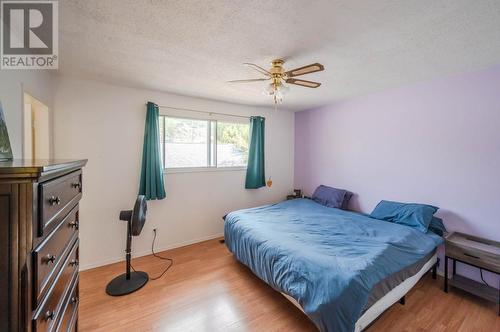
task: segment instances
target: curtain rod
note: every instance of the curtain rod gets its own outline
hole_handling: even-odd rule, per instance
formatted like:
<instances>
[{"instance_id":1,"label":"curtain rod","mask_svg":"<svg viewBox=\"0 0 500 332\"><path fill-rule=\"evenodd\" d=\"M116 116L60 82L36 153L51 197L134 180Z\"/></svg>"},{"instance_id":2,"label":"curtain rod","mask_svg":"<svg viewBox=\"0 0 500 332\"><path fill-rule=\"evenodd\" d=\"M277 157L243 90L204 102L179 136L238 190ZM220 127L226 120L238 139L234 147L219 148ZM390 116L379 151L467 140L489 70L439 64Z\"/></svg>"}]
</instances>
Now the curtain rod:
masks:
<instances>
[{"instance_id":1,"label":"curtain rod","mask_svg":"<svg viewBox=\"0 0 500 332\"><path fill-rule=\"evenodd\" d=\"M159 108L166 108L170 109L177 110L192 112L202 113L206 113L210 115L214 114L217 115L221 115L235 117L248 119L251 117L245 116L235 115L231 114L215 112L203 111L190 109L173 107L168 106L158 105Z\"/></svg>"}]
</instances>

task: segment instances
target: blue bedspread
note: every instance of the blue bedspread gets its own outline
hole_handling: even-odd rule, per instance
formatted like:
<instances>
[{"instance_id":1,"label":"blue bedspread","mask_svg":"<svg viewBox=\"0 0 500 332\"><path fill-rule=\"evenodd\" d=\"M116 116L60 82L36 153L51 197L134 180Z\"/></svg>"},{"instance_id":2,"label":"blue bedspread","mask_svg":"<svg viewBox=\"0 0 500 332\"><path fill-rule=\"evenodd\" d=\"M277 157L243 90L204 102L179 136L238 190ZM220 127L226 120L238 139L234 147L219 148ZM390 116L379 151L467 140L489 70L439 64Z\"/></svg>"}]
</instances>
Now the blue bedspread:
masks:
<instances>
[{"instance_id":1,"label":"blue bedspread","mask_svg":"<svg viewBox=\"0 0 500 332\"><path fill-rule=\"evenodd\" d=\"M232 212L225 219L225 235L226 245L239 261L246 265L258 276L273 288L290 296L297 300L305 312L321 331L353 331L374 285L386 277L420 260L442 243L442 239L437 235L430 233L425 234L410 227L370 218L360 214L322 206L309 199L295 199L276 204Z\"/></svg>"}]
</instances>

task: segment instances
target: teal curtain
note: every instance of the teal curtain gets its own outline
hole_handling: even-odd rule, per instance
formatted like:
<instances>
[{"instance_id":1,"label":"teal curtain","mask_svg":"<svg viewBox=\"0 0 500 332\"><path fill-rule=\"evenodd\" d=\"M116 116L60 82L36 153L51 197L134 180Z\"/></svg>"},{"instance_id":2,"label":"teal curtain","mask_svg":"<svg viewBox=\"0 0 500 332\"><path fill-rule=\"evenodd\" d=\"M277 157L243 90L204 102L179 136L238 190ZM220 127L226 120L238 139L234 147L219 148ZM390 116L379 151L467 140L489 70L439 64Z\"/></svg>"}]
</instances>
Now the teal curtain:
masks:
<instances>
[{"instance_id":1,"label":"teal curtain","mask_svg":"<svg viewBox=\"0 0 500 332\"><path fill-rule=\"evenodd\" d=\"M257 116L250 117L250 143L245 188L248 189L256 189L265 186L265 169L264 156L265 118Z\"/></svg>"},{"instance_id":2,"label":"teal curtain","mask_svg":"<svg viewBox=\"0 0 500 332\"><path fill-rule=\"evenodd\" d=\"M159 118L159 112L158 105L148 101L147 106L147 110L145 128L143 149L142 164L140 182L139 195L145 195L147 200L162 199L166 197L163 174L163 168L161 160L160 147Z\"/></svg>"}]
</instances>

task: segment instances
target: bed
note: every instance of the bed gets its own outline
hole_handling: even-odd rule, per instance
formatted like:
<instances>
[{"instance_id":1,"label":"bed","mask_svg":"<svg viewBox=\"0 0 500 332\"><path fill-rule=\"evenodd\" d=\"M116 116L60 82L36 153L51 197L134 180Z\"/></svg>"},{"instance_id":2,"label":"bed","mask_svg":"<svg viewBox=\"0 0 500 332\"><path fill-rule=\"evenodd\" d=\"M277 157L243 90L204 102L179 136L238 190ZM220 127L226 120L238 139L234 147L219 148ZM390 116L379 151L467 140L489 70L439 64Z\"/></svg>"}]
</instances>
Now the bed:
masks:
<instances>
[{"instance_id":1,"label":"bed","mask_svg":"<svg viewBox=\"0 0 500 332\"><path fill-rule=\"evenodd\" d=\"M363 214L325 207L309 199L295 199L276 204L231 212L226 216L224 230L226 244L237 260L247 266L262 280L290 300L308 316L321 331L362 331L384 311L401 298L413 287L423 274L436 265L436 247L444 241L441 237L432 233L423 233L413 228L371 218Z\"/></svg>"}]
</instances>

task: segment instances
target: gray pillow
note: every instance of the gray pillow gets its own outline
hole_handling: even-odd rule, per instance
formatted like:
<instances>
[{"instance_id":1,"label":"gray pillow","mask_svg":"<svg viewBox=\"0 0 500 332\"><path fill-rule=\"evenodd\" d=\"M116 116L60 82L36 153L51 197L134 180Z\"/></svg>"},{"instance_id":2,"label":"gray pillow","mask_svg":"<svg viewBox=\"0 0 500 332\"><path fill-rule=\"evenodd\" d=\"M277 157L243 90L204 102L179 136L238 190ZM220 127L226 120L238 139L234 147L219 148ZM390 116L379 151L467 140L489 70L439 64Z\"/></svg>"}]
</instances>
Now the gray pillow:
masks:
<instances>
[{"instance_id":1,"label":"gray pillow","mask_svg":"<svg viewBox=\"0 0 500 332\"><path fill-rule=\"evenodd\" d=\"M347 209L348 203L351 197L352 197L352 193L348 191L341 189L330 187L323 185L317 187L312 196L312 200L327 207L337 208L342 209Z\"/></svg>"},{"instance_id":2,"label":"gray pillow","mask_svg":"<svg viewBox=\"0 0 500 332\"><path fill-rule=\"evenodd\" d=\"M349 191L346 191L344 198L344 200L341 209L346 210L348 210L348 206L349 202L353 195L353 193Z\"/></svg>"}]
</instances>

